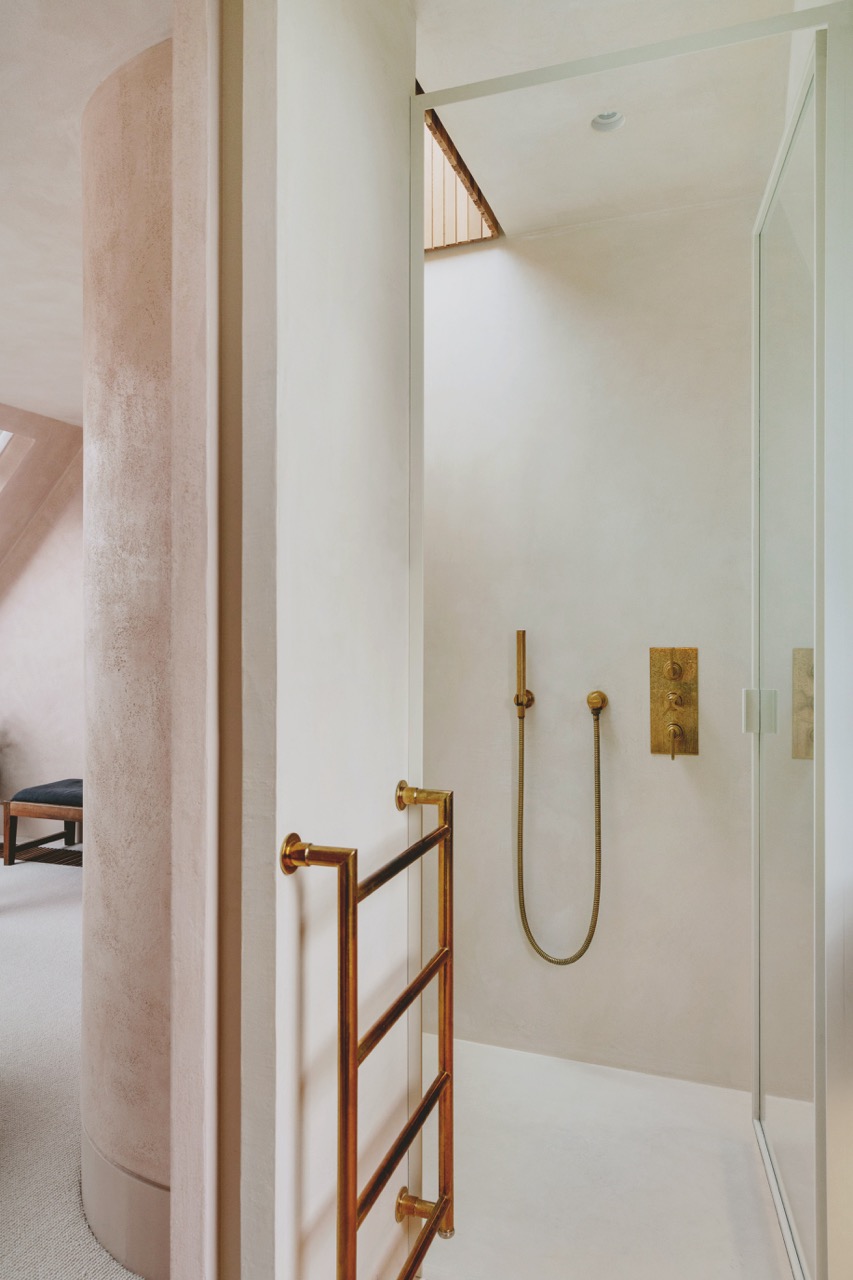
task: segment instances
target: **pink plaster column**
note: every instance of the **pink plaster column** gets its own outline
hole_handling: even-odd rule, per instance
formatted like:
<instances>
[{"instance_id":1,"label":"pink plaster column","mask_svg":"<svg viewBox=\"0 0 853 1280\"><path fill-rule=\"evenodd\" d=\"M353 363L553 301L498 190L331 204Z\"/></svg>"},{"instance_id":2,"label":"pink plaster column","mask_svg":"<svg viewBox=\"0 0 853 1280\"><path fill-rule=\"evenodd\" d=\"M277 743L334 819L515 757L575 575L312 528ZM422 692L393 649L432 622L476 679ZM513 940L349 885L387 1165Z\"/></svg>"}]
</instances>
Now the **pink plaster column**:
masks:
<instances>
[{"instance_id":1,"label":"pink plaster column","mask_svg":"<svg viewBox=\"0 0 853 1280\"><path fill-rule=\"evenodd\" d=\"M83 1127L82 1180L85 1211L95 1235L120 1262L147 1280L166 1280L169 1270L170 1103L171 623L171 242L172 220L171 149L172 120L171 41L136 56L101 85L87 106L83 124L85 345L86 720L82 1121Z\"/></svg>"}]
</instances>

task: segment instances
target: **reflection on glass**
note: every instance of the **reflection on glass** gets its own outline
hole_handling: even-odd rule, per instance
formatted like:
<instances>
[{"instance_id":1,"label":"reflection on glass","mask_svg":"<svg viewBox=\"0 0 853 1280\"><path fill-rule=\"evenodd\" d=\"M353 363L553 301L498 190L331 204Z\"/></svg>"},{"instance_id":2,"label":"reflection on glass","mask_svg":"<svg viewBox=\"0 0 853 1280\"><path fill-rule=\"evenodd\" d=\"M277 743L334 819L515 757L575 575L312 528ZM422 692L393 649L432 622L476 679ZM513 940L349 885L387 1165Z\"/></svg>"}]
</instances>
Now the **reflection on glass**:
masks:
<instances>
[{"instance_id":1,"label":"reflection on glass","mask_svg":"<svg viewBox=\"0 0 853 1280\"><path fill-rule=\"evenodd\" d=\"M813 97L806 105L760 238L760 400L759 429L760 525L760 682L763 689L777 691L777 732L760 735L760 1062L761 1120L804 1269L815 1275L814 938L814 799L813 740L815 364L815 110Z\"/></svg>"}]
</instances>

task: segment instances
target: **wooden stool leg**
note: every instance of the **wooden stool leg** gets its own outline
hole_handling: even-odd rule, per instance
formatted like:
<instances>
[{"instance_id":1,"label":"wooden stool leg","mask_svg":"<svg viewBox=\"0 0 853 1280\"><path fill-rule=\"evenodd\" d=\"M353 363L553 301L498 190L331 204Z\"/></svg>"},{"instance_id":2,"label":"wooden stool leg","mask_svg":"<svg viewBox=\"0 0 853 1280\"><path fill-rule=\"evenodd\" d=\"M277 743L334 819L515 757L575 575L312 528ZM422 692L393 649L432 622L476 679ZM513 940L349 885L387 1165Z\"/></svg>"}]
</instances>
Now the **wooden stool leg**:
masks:
<instances>
[{"instance_id":1,"label":"wooden stool leg","mask_svg":"<svg viewBox=\"0 0 853 1280\"><path fill-rule=\"evenodd\" d=\"M75 844L76 830L76 823L73 821L67 821L63 823L64 829L64 840L66 847Z\"/></svg>"},{"instance_id":2,"label":"wooden stool leg","mask_svg":"<svg viewBox=\"0 0 853 1280\"><path fill-rule=\"evenodd\" d=\"M11 814L11 806L8 802L4 807L4 860L7 866L14 864L16 851L16 838L18 819Z\"/></svg>"}]
</instances>

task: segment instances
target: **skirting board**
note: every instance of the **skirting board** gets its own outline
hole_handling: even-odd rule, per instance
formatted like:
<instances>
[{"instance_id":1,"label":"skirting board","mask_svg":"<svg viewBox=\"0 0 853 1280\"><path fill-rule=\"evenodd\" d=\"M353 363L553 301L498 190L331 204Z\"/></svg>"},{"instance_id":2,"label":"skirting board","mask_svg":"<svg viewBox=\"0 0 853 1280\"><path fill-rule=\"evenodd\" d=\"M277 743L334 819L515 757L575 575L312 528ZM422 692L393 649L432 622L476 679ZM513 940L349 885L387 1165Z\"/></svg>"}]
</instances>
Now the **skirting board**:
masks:
<instances>
[{"instance_id":1,"label":"skirting board","mask_svg":"<svg viewBox=\"0 0 853 1280\"><path fill-rule=\"evenodd\" d=\"M89 1226L98 1241L122 1265L145 1280L169 1280L170 1262L170 1193L168 1189L136 1176L105 1158L83 1131L82 1139L82 1200Z\"/></svg>"}]
</instances>

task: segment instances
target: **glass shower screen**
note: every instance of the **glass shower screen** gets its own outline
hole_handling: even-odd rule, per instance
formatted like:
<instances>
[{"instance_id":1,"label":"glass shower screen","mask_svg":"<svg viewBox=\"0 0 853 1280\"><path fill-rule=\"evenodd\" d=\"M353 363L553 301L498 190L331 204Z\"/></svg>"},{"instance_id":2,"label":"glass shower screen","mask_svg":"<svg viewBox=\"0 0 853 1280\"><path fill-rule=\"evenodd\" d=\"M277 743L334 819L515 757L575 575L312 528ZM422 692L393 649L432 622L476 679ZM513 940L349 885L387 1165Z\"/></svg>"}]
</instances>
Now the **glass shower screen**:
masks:
<instances>
[{"instance_id":1,"label":"glass shower screen","mask_svg":"<svg viewBox=\"0 0 853 1280\"><path fill-rule=\"evenodd\" d=\"M758 445L759 499L759 665L762 709L759 745L759 1117L800 1261L808 1280L816 1280L815 1075L815 892L814 773L816 265L816 111L813 85L801 112L759 236L759 402Z\"/></svg>"}]
</instances>

